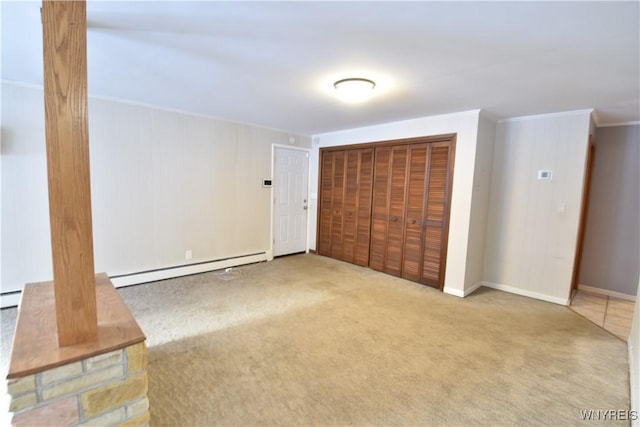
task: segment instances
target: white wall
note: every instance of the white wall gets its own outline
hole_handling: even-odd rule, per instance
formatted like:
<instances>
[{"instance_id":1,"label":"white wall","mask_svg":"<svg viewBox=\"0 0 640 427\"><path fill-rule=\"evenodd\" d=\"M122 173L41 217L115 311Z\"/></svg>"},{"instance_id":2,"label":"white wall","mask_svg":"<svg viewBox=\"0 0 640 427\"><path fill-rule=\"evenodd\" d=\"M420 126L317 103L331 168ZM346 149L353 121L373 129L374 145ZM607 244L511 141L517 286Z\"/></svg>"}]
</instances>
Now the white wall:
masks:
<instances>
[{"instance_id":1,"label":"white wall","mask_svg":"<svg viewBox=\"0 0 640 427\"><path fill-rule=\"evenodd\" d=\"M475 277L467 276L466 266L468 257L474 258L479 255L469 253L469 235L471 226L472 196L475 174L479 110L454 114L428 117L317 135L313 136L313 145L311 165L313 169L311 173L312 188L318 189L318 147L334 146L425 136L457 133L449 232L449 239L445 278L445 292L460 296L465 295L465 289L471 288L475 283ZM309 236L315 236L316 231L315 227L316 221L313 221Z\"/></svg>"},{"instance_id":2,"label":"white wall","mask_svg":"<svg viewBox=\"0 0 640 427\"><path fill-rule=\"evenodd\" d=\"M465 295L467 295L483 284L484 250L486 236L486 227L488 220L489 204L494 147L496 132L496 122L482 114L479 117L475 167L474 172L469 232L466 270Z\"/></svg>"},{"instance_id":3,"label":"white wall","mask_svg":"<svg viewBox=\"0 0 640 427\"><path fill-rule=\"evenodd\" d=\"M561 304L567 304L574 262L590 123L590 111L573 112L506 120L498 123L494 153L489 216L485 246L484 279L486 285ZM541 169L553 170L552 181L537 181L537 172Z\"/></svg>"},{"instance_id":4,"label":"white wall","mask_svg":"<svg viewBox=\"0 0 640 427\"><path fill-rule=\"evenodd\" d=\"M271 144L290 144L289 137L294 136L298 146L310 147L309 137L187 114L109 100L89 98L89 129L91 164L92 204L96 271L105 271L110 275L120 275L266 251L270 248L270 190L261 187L261 179L271 177ZM3 82L2 87L3 116L2 121L2 292L21 289L26 283L52 279L48 215L43 100L42 90ZM184 252L189 249L193 251L193 260L186 261Z\"/></svg>"},{"instance_id":5,"label":"white wall","mask_svg":"<svg viewBox=\"0 0 640 427\"><path fill-rule=\"evenodd\" d=\"M637 208L640 204L640 196L638 189L640 182L640 125L598 128L595 136L596 145L582 266L578 283L591 287L631 296L636 294L637 279L640 273L640 216Z\"/></svg>"},{"instance_id":6,"label":"white wall","mask_svg":"<svg viewBox=\"0 0 640 427\"><path fill-rule=\"evenodd\" d=\"M4 293L21 289L27 277L29 282L50 280L52 276L47 180L44 119L44 100L42 91L2 83L2 150L0 157L2 180L1 196L2 201L0 222L2 230L0 243L2 247L0 290Z\"/></svg>"}]
</instances>

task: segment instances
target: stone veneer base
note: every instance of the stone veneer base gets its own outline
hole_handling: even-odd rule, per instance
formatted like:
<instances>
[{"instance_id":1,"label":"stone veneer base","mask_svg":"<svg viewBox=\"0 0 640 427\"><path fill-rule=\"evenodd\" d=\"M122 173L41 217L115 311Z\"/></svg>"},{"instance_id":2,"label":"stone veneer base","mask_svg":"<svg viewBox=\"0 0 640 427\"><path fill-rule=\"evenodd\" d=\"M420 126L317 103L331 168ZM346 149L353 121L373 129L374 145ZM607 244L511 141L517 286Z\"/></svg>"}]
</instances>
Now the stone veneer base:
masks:
<instances>
[{"instance_id":1,"label":"stone veneer base","mask_svg":"<svg viewBox=\"0 0 640 427\"><path fill-rule=\"evenodd\" d=\"M143 342L128 347L21 378L8 380L8 391L11 396L10 411L14 413L11 425L24 426L124 425L139 426L149 425L149 403L147 397L147 353L146 346Z\"/></svg>"},{"instance_id":2,"label":"stone veneer base","mask_svg":"<svg viewBox=\"0 0 640 427\"><path fill-rule=\"evenodd\" d=\"M144 335L135 319L106 274L96 274L96 285L98 325L98 338L94 341L61 347L57 344L55 301L52 282L26 284L19 308L9 368L7 389L11 397L10 410L13 414L12 424L16 426L58 426L99 425L148 426L150 416L147 395L147 350Z\"/></svg>"}]
</instances>

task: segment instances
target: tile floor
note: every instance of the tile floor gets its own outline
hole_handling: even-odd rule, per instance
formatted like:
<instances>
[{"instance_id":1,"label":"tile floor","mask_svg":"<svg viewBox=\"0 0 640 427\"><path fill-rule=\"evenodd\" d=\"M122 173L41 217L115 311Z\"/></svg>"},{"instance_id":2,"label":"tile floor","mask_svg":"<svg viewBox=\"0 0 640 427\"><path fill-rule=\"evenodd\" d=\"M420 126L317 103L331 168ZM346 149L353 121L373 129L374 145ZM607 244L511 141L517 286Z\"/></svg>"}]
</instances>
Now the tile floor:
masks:
<instances>
[{"instance_id":1,"label":"tile floor","mask_svg":"<svg viewBox=\"0 0 640 427\"><path fill-rule=\"evenodd\" d=\"M569 308L608 331L626 341L628 339L634 312L634 302L588 292L580 289L574 296Z\"/></svg>"}]
</instances>

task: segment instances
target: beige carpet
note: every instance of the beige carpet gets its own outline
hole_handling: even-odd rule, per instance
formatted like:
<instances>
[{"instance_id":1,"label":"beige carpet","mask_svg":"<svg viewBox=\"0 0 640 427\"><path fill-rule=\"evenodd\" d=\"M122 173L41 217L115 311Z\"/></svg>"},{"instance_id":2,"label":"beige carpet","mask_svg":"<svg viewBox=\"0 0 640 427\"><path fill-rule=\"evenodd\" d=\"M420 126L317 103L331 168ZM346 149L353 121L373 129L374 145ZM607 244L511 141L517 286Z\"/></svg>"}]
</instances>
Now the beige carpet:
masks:
<instances>
[{"instance_id":1,"label":"beige carpet","mask_svg":"<svg viewBox=\"0 0 640 427\"><path fill-rule=\"evenodd\" d=\"M148 337L150 396L152 426L175 425L629 425L626 423L582 421L581 410L629 409L627 344L565 307L482 288L466 299L445 295L433 289L356 266L313 255L299 255L239 268L229 273L210 273L120 289ZM3 315L3 346L6 339Z\"/></svg>"}]
</instances>

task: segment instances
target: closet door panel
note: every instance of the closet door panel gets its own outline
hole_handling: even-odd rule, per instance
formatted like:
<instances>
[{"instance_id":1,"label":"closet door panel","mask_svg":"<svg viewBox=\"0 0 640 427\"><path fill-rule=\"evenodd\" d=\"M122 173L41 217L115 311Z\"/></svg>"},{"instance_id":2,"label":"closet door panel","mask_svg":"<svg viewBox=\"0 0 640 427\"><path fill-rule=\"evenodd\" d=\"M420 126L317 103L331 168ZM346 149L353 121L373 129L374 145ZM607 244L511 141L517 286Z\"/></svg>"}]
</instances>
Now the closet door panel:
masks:
<instances>
[{"instance_id":1,"label":"closet door panel","mask_svg":"<svg viewBox=\"0 0 640 427\"><path fill-rule=\"evenodd\" d=\"M373 196L371 228L370 260L369 265L373 270L384 271L389 215L389 193L391 165L391 147L380 147L375 149L375 161L373 187Z\"/></svg>"},{"instance_id":2,"label":"closet door panel","mask_svg":"<svg viewBox=\"0 0 640 427\"><path fill-rule=\"evenodd\" d=\"M392 153L389 193L389 211L387 241L386 256L386 261L384 271L391 274L400 276L402 272L402 267L405 217L406 213L406 189L408 166L408 146L393 146Z\"/></svg>"},{"instance_id":3,"label":"closet door panel","mask_svg":"<svg viewBox=\"0 0 640 427\"><path fill-rule=\"evenodd\" d=\"M331 243L330 256L337 259L341 259L343 252L343 217L344 201L345 179L345 151L334 152L333 187L332 212L331 221Z\"/></svg>"},{"instance_id":4,"label":"closet door panel","mask_svg":"<svg viewBox=\"0 0 640 427\"><path fill-rule=\"evenodd\" d=\"M445 236L443 236L446 226L448 199L448 193L450 144L433 144L431 149L426 208L426 215L424 241L424 254L423 277L422 282L439 288L443 279L441 273L444 269L443 261L444 241Z\"/></svg>"},{"instance_id":5,"label":"closet door panel","mask_svg":"<svg viewBox=\"0 0 640 427\"><path fill-rule=\"evenodd\" d=\"M321 177L320 200L320 212L318 242L318 253L321 255L330 256L331 252L331 229L333 210L333 177L334 173L333 169L334 157L334 152L323 152L321 160Z\"/></svg>"},{"instance_id":6,"label":"closet door panel","mask_svg":"<svg viewBox=\"0 0 640 427\"><path fill-rule=\"evenodd\" d=\"M404 243L403 277L411 280L420 281L422 276L423 246L423 229L426 194L425 193L428 164L429 145L425 144L420 144L411 147L410 152L409 169L407 185L406 223Z\"/></svg>"},{"instance_id":7,"label":"closet door panel","mask_svg":"<svg viewBox=\"0 0 640 427\"><path fill-rule=\"evenodd\" d=\"M372 201L373 159L373 148L359 150L359 162L358 185L356 211L357 218L355 255L352 262L358 265L365 266L369 264L370 237Z\"/></svg>"},{"instance_id":8,"label":"closet door panel","mask_svg":"<svg viewBox=\"0 0 640 427\"><path fill-rule=\"evenodd\" d=\"M343 206L344 206L343 212L342 255L340 259L350 262L354 262L355 253L357 226L358 192L358 184L360 164L360 153L355 150L349 150L345 152L345 186Z\"/></svg>"}]
</instances>

